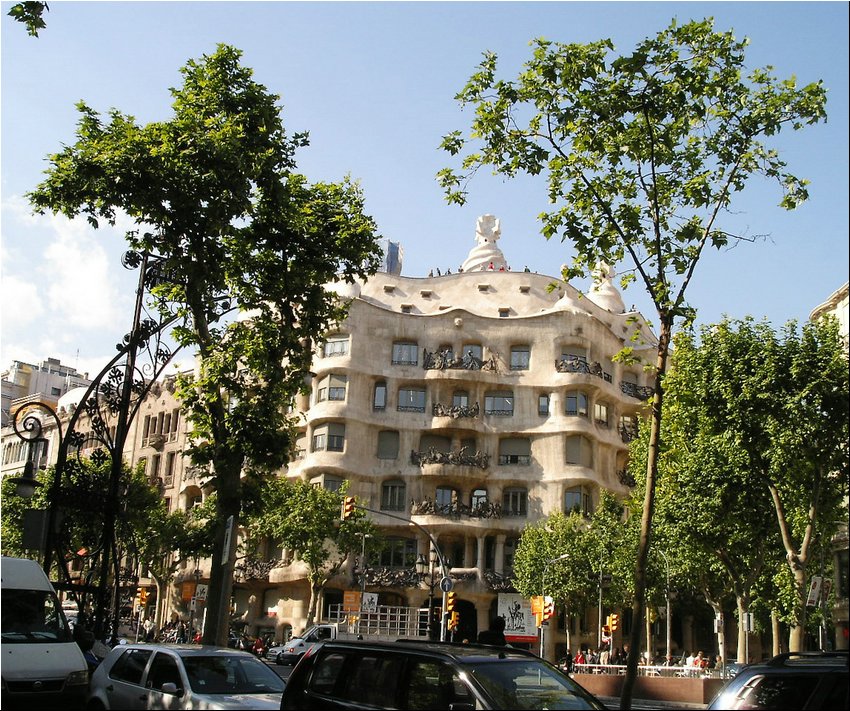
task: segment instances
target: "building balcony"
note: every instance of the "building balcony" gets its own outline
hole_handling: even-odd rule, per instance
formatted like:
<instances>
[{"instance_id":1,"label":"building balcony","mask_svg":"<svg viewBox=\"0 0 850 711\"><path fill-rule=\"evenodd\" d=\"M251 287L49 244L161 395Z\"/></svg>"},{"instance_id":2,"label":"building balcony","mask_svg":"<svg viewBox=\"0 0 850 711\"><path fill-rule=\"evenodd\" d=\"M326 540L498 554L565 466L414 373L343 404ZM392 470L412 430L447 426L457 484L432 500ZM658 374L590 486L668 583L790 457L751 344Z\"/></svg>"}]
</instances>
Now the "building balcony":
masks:
<instances>
[{"instance_id":1,"label":"building balcony","mask_svg":"<svg viewBox=\"0 0 850 711\"><path fill-rule=\"evenodd\" d=\"M594 362L590 363L582 358L565 358L555 360L555 368L558 373L574 373L592 375L598 377L606 382L613 382L612 375L604 370L599 362Z\"/></svg>"},{"instance_id":2,"label":"building balcony","mask_svg":"<svg viewBox=\"0 0 850 711\"><path fill-rule=\"evenodd\" d=\"M631 397L644 401L650 399L654 393L654 388L647 386L639 386L633 383L621 381L620 388L623 393Z\"/></svg>"},{"instance_id":3,"label":"building balcony","mask_svg":"<svg viewBox=\"0 0 850 711\"><path fill-rule=\"evenodd\" d=\"M476 402L473 406L446 406L441 403L435 403L432 408L432 415L435 417L448 417L453 419L464 418L477 418L480 413L479 403Z\"/></svg>"},{"instance_id":4,"label":"building balcony","mask_svg":"<svg viewBox=\"0 0 850 711\"><path fill-rule=\"evenodd\" d=\"M457 451L443 452L432 447L425 451L412 450L410 460L412 464L422 467L429 465L446 465L486 469L489 465L490 455L478 451L470 454L465 446Z\"/></svg>"},{"instance_id":5,"label":"building balcony","mask_svg":"<svg viewBox=\"0 0 850 711\"><path fill-rule=\"evenodd\" d=\"M472 506L459 502L453 502L449 504L440 504L430 499L430 497L420 501L411 501L410 516L421 516L430 515L455 520L463 518L470 519L488 519L501 518L503 514L501 505L493 502L482 502Z\"/></svg>"}]
</instances>

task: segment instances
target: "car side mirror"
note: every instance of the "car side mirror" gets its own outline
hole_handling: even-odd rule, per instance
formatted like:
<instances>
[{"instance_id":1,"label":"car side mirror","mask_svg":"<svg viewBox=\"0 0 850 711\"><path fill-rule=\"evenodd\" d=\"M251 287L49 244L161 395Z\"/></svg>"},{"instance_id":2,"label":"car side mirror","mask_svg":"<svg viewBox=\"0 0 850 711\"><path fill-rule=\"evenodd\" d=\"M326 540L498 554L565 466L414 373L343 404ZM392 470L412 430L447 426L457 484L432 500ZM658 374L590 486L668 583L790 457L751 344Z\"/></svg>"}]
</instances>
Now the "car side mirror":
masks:
<instances>
[{"instance_id":1,"label":"car side mirror","mask_svg":"<svg viewBox=\"0 0 850 711\"><path fill-rule=\"evenodd\" d=\"M167 682L162 684L161 689L161 693L182 697L184 691L178 687L176 683L172 682Z\"/></svg>"}]
</instances>

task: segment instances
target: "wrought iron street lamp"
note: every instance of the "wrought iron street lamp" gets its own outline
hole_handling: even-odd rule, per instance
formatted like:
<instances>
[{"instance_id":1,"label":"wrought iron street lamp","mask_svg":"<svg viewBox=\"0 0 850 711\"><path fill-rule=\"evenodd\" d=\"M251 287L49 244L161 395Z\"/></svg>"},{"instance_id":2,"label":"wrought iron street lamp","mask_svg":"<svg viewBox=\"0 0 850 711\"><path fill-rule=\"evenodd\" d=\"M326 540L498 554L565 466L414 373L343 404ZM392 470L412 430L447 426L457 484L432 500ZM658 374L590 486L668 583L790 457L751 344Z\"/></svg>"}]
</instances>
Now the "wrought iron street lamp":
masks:
<instances>
[{"instance_id":1,"label":"wrought iron street lamp","mask_svg":"<svg viewBox=\"0 0 850 711\"><path fill-rule=\"evenodd\" d=\"M426 560L424 554L419 554L415 565L416 573L419 578L420 582L424 582L426 577L428 578L429 598L427 621L427 626L429 639L437 639L434 620L434 590L438 582L437 567L440 561L438 554L436 549L432 548L430 552L430 559ZM449 567L448 561L445 561L446 566Z\"/></svg>"},{"instance_id":2,"label":"wrought iron street lamp","mask_svg":"<svg viewBox=\"0 0 850 711\"><path fill-rule=\"evenodd\" d=\"M163 260L151 254L129 251L123 255L122 263L127 268L140 268L132 329L116 347L118 353L94 379L76 408L64 424L54 409L44 402L28 402L14 414L13 424L16 434L31 445L41 439L45 417L52 419L56 429L59 445L47 496L49 502L43 539L40 544L45 572L50 575L55 563L60 576L54 587L75 594L94 594L94 633L99 640L108 636L112 644L117 641L119 595L110 595L110 586L120 585L120 561L115 542L124 449L130 426L142 401L179 348L172 350L164 343L163 336L166 328L177 320L177 315L149 317L144 299L160 276ZM68 569L59 527L61 516L60 505L65 509L85 512L97 510L104 517L99 543L92 557L98 578L96 586L75 584ZM91 457L97 461L111 460L109 480L104 497L93 501L68 500L64 478L81 470L80 451L85 445L96 448ZM27 485L31 496L34 489L33 468L28 467L20 483ZM87 435L76 429L82 415L87 417ZM107 625L111 607L111 622Z\"/></svg>"}]
</instances>

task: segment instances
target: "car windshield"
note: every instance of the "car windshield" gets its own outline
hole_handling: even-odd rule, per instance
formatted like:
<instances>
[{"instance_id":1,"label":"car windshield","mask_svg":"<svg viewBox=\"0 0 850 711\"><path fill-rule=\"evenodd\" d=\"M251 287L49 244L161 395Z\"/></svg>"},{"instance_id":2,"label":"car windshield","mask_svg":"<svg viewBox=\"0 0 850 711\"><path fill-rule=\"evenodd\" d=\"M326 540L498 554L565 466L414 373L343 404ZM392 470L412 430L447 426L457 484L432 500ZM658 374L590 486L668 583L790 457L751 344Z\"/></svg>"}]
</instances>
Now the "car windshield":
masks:
<instances>
[{"instance_id":1,"label":"car windshield","mask_svg":"<svg viewBox=\"0 0 850 711\"><path fill-rule=\"evenodd\" d=\"M564 675L533 659L527 660L499 660L478 662L469 665L468 670L471 675L487 692L500 708L519 709L586 709L599 708L590 696L575 682Z\"/></svg>"},{"instance_id":2,"label":"car windshield","mask_svg":"<svg viewBox=\"0 0 850 711\"><path fill-rule=\"evenodd\" d=\"M192 656L184 658L184 664L191 688L196 694L247 694L282 693L285 685L283 680L263 663L252 657L211 655L209 656Z\"/></svg>"},{"instance_id":3,"label":"car windshield","mask_svg":"<svg viewBox=\"0 0 850 711\"><path fill-rule=\"evenodd\" d=\"M40 643L69 642L73 640L71 632L54 593L48 591L17 589L2 589L0 601L2 612L2 621L0 625L3 643Z\"/></svg>"}]
</instances>

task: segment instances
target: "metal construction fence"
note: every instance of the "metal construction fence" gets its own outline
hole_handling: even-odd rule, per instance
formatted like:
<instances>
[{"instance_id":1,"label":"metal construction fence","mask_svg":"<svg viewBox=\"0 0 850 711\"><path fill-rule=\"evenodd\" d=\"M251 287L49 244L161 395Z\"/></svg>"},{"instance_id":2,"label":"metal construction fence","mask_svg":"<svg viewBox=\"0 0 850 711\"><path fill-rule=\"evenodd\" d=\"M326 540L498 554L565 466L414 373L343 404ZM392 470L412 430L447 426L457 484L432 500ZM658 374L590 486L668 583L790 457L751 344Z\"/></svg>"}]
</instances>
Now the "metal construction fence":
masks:
<instances>
[{"instance_id":1,"label":"metal construction fence","mask_svg":"<svg viewBox=\"0 0 850 711\"><path fill-rule=\"evenodd\" d=\"M637 669L637 676L677 678L724 678L732 676L731 672L726 668L703 669L698 667L676 666L678 665L666 666L639 665ZM572 664L571 673L625 675L627 666L614 664Z\"/></svg>"},{"instance_id":2,"label":"metal construction fence","mask_svg":"<svg viewBox=\"0 0 850 711\"><path fill-rule=\"evenodd\" d=\"M400 637L428 637L428 608L393 606L380 606L373 610L346 610L344 604L329 605L327 622L338 623L341 631L367 636Z\"/></svg>"}]
</instances>

